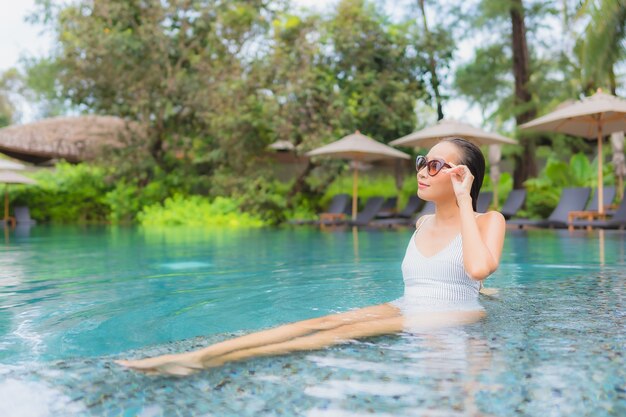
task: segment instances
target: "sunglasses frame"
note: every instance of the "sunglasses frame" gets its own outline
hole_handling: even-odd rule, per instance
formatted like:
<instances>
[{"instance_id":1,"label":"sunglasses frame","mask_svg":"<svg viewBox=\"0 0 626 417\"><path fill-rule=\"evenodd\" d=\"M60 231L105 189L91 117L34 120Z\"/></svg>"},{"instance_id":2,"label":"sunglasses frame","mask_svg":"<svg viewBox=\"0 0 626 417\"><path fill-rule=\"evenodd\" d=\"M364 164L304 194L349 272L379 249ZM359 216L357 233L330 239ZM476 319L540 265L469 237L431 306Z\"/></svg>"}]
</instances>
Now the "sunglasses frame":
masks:
<instances>
[{"instance_id":1,"label":"sunglasses frame","mask_svg":"<svg viewBox=\"0 0 626 417\"><path fill-rule=\"evenodd\" d=\"M437 175L444 167L451 168L449 164L442 159L436 158L429 160L427 160L425 156L419 154L416 158L416 168L417 172L418 172L425 167L427 167L426 171L429 176L433 177ZM431 174L431 169L433 171Z\"/></svg>"}]
</instances>

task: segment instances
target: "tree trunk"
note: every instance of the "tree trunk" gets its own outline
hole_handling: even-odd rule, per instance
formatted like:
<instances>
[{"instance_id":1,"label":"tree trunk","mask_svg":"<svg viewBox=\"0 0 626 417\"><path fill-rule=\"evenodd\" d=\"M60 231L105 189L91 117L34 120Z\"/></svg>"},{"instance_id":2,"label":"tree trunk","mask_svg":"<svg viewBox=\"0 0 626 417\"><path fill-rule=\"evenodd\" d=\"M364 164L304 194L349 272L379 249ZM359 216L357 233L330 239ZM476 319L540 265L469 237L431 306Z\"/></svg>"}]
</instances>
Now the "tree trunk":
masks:
<instances>
[{"instance_id":1,"label":"tree trunk","mask_svg":"<svg viewBox=\"0 0 626 417\"><path fill-rule=\"evenodd\" d=\"M437 64L434 56L432 40L428 27L425 9L424 0L418 0L418 5L421 11L422 15L425 37L426 35L426 42L428 46L428 57L429 61L428 65L431 78L431 85L434 92L438 116L438 120L443 119L442 100L439 88L440 83L437 74Z\"/></svg>"},{"instance_id":2,"label":"tree trunk","mask_svg":"<svg viewBox=\"0 0 626 417\"><path fill-rule=\"evenodd\" d=\"M305 181L316 165L315 165L308 160L305 168L301 174L296 178L296 180L287 195L288 202L288 206L291 206L291 201L294 196L299 193L303 193L308 195L312 194L312 191L308 184Z\"/></svg>"},{"instance_id":3,"label":"tree trunk","mask_svg":"<svg viewBox=\"0 0 626 417\"><path fill-rule=\"evenodd\" d=\"M153 132L154 136L150 142L149 151L155 163L161 167L163 167L163 136L162 131L155 131Z\"/></svg>"},{"instance_id":4,"label":"tree trunk","mask_svg":"<svg viewBox=\"0 0 626 417\"><path fill-rule=\"evenodd\" d=\"M529 56L526 38L526 30L524 20L524 8L522 0L511 0L511 5L510 12L512 24L512 36L513 70L515 81L515 106L524 110L516 112L516 123L518 126L531 120L536 117L536 109L528 107L531 102L531 96L528 86L530 75ZM535 158L535 142L523 132L519 138L519 143L523 148L521 155L517 155L515 159L514 182L514 188L522 188L524 180L537 175L537 166Z\"/></svg>"}]
</instances>

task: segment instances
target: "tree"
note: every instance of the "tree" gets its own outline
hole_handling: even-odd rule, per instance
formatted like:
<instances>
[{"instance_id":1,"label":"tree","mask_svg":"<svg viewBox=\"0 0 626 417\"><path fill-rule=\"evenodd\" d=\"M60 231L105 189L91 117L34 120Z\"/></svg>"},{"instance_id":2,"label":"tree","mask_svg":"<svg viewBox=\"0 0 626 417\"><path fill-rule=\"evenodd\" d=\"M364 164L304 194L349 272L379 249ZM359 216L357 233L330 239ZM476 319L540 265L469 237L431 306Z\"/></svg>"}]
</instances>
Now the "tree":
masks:
<instances>
[{"instance_id":1,"label":"tree","mask_svg":"<svg viewBox=\"0 0 626 417\"><path fill-rule=\"evenodd\" d=\"M80 2L62 9L58 16L57 31L60 46L56 58L60 69L60 80L64 93L74 105L92 112L111 114L135 120L146 126L148 141L145 147L156 164L170 172L176 165L174 155L191 147L193 141L198 140L199 132L204 132L209 143L218 139L217 129L227 127L230 122L226 117L220 119L225 107L231 110L247 99L246 86L242 81L247 76L242 57L246 50L265 29L273 11L261 1L236 1L176 0L169 2L114 1L107 2Z\"/></svg>"},{"instance_id":2,"label":"tree","mask_svg":"<svg viewBox=\"0 0 626 417\"><path fill-rule=\"evenodd\" d=\"M70 109L69 104L63 95L62 88L59 79L61 68L55 57L44 57L39 59L35 58L27 58L22 61L24 68L23 82L20 90L24 98L28 100L30 105L37 110L37 116L42 117L52 117L66 114Z\"/></svg>"},{"instance_id":3,"label":"tree","mask_svg":"<svg viewBox=\"0 0 626 417\"><path fill-rule=\"evenodd\" d=\"M373 4L360 0L344 0L339 3L336 12L324 17L312 15L302 17L286 14L275 21L272 53L267 61L272 70L268 87L278 109L274 122L277 137L295 144L301 153L339 138L358 129L379 140L387 142L411 132L415 125L415 101L425 97L422 78L423 70L419 57L413 53L413 22L392 24L385 20ZM290 197L300 192L310 196L322 194L329 182L336 178L340 164L327 160L314 163L310 161L291 189ZM322 179L312 186L310 179L317 166Z\"/></svg>"},{"instance_id":4,"label":"tree","mask_svg":"<svg viewBox=\"0 0 626 417\"><path fill-rule=\"evenodd\" d=\"M589 19L584 35L582 50L582 60L585 83L590 93L594 91L596 86L608 86L612 93L616 95L617 83L615 73L616 66L626 58L626 4L619 0L600 0L596 1L586 0L579 11L579 15L587 15Z\"/></svg>"},{"instance_id":5,"label":"tree","mask_svg":"<svg viewBox=\"0 0 626 417\"><path fill-rule=\"evenodd\" d=\"M346 134L358 129L364 133L385 143L411 132L415 125L414 104L416 100L425 98L422 77L424 70L417 55L411 53L413 48L409 29L414 22L395 24L387 22L373 4L362 0L342 0L338 5L336 13L327 24L329 54L324 58L332 70L336 78L336 87L343 98L346 111L342 112L340 120Z\"/></svg>"},{"instance_id":6,"label":"tree","mask_svg":"<svg viewBox=\"0 0 626 417\"><path fill-rule=\"evenodd\" d=\"M518 0L481 0L477 5L476 12L468 19L475 28L489 27L489 33L480 33L481 29L475 30L485 39L476 50L473 61L460 67L457 71L455 84L461 93L482 106L485 113L490 112L489 116L493 119L498 119L501 123L513 118L518 126L534 118L540 105L551 102L552 98L560 93L561 89L544 91L536 87L551 79L554 74L547 72L555 67L551 62L547 66L545 59L540 58L538 52L528 47L527 15L533 23L532 31L536 31L543 17L554 15L555 11L547 2L539 0L534 2ZM526 179L537 174L536 153L535 149L537 142L546 143L548 139L534 137L523 131L518 131L517 135L520 148L513 156L515 161L514 178L514 187L521 187Z\"/></svg>"},{"instance_id":7,"label":"tree","mask_svg":"<svg viewBox=\"0 0 626 417\"><path fill-rule=\"evenodd\" d=\"M14 97L19 87L20 79L19 73L16 69L12 68L0 74L0 127L8 126L16 121L17 111L14 100Z\"/></svg>"},{"instance_id":8,"label":"tree","mask_svg":"<svg viewBox=\"0 0 626 417\"><path fill-rule=\"evenodd\" d=\"M423 56L424 63L423 66L427 70L430 87L434 98L438 121L444 118L443 107L443 102L444 98L441 92L443 77L441 73L443 69L448 68L452 59L455 46L450 31L445 30L440 24L431 29L429 24L424 0L416 0L419 11L421 15L421 36L417 36L415 45L419 54ZM444 11L441 7L439 10Z\"/></svg>"},{"instance_id":9,"label":"tree","mask_svg":"<svg viewBox=\"0 0 626 417\"><path fill-rule=\"evenodd\" d=\"M509 12L511 17L512 31L512 45L513 71L515 82L515 106L520 110L516 112L516 122L518 127L536 117L536 108L533 103L529 86L530 76L530 61L526 35L526 29L524 17L525 12L522 0L511 0ZM515 188L520 188L525 180L538 174L535 156L535 139L524 134L520 134L518 140L523 149L521 155L516 155L516 162L513 176Z\"/></svg>"}]
</instances>

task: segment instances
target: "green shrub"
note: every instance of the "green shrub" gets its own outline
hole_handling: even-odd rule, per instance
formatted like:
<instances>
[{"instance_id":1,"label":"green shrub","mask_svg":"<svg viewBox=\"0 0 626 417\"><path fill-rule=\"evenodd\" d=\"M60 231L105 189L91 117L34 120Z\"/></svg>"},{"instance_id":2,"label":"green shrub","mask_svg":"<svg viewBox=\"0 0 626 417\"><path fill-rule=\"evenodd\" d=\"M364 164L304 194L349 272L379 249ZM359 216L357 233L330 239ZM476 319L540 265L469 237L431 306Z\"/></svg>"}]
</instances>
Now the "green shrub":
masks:
<instances>
[{"instance_id":1,"label":"green shrub","mask_svg":"<svg viewBox=\"0 0 626 417\"><path fill-rule=\"evenodd\" d=\"M569 164L551 157L547 162L539 177L528 179L524 184L527 191L527 198L524 210L520 211L519 215L523 217L536 218L544 218L550 215L558 203L562 189L569 187L597 187L597 158L591 164L583 153L577 153L571 157ZM614 184L614 177L610 163L603 165L604 184Z\"/></svg>"},{"instance_id":2,"label":"green shrub","mask_svg":"<svg viewBox=\"0 0 626 417\"><path fill-rule=\"evenodd\" d=\"M166 199L163 204L157 203L144 207L137 217L139 223L143 226L170 226L181 225L201 227L219 226L228 227L261 227L267 224L259 217L241 211L239 202L231 198L217 197L212 201L205 197L176 195Z\"/></svg>"},{"instance_id":3,"label":"green shrub","mask_svg":"<svg viewBox=\"0 0 626 417\"><path fill-rule=\"evenodd\" d=\"M29 206L32 217L38 220L60 223L82 223L101 222L107 220L109 209L103 197L111 187L105 183L106 172L104 168L85 164L72 165L68 163L60 162L54 170L42 170L32 174L32 178L37 181L37 185L11 187L11 199L12 205L25 205Z\"/></svg>"},{"instance_id":4,"label":"green shrub","mask_svg":"<svg viewBox=\"0 0 626 417\"><path fill-rule=\"evenodd\" d=\"M105 195L103 200L109 208L108 219L112 224L125 223L131 223L135 221L136 217L143 207L161 202L172 193L172 186L163 180L153 180L144 187L140 187L136 181L121 180L116 183L114 188Z\"/></svg>"},{"instance_id":5,"label":"green shrub","mask_svg":"<svg viewBox=\"0 0 626 417\"><path fill-rule=\"evenodd\" d=\"M376 176L360 176L358 179L358 194L361 208L370 197L378 196L387 197L398 196L398 209L402 209L411 195L416 195L417 191L417 184L414 176L407 176L403 182L402 188L398 191L394 177L391 175L380 175ZM327 207L334 195L342 193L352 195L353 185L353 179L352 174L346 175L344 174L336 179L327 189L320 202L323 207Z\"/></svg>"},{"instance_id":6,"label":"green shrub","mask_svg":"<svg viewBox=\"0 0 626 417\"><path fill-rule=\"evenodd\" d=\"M285 209L284 214L285 220L314 220L318 218L318 211L317 206L314 201L305 197L298 193L292 200L293 207Z\"/></svg>"}]
</instances>

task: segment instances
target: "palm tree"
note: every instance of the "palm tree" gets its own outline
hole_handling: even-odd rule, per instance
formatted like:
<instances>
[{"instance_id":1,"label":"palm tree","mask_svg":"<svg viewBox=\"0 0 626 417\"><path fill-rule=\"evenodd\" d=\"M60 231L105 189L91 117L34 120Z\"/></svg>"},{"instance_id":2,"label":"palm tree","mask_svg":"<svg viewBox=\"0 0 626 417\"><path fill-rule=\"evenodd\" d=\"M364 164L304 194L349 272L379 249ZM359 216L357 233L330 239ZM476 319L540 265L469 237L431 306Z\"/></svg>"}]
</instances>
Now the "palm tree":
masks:
<instances>
[{"instance_id":1,"label":"palm tree","mask_svg":"<svg viewBox=\"0 0 626 417\"><path fill-rule=\"evenodd\" d=\"M587 86L592 87L604 85L609 87L612 93L616 93L615 65L626 58L626 6L622 0L585 0L580 8L579 16L587 14L590 19L585 31L582 54L583 73Z\"/></svg>"},{"instance_id":2,"label":"palm tree","mask_svg":"<svg viewBox=\"0 0 626 417\"><path fill-rule=\"evenodd\" d=\"M536 114L536 108L530 105L532 101L532 96L529 87L529 82L531 75L530 58L527 41L525 18L525 8L522 0L510 0L509 12L511 20L512 36L513 73L515 82L515 104L526 109L522 112L516 112L516 125L521 125L535 118ZM515 155L514 188L521 188L524 181L529 178L537 176L537 166L535 156L535 141L527 136L521 135L518 139L523 148L522 155Z\"/></svg>"},{"instance_id":3,"label":"palm tree","mask_svg":"<svg viewBox=\"0 0 626 417\"><path fill-rule=\"evenodd\" d=\"M616 94L617 85L615 74L615 68L620 61L626 59L626 6L622 0L585 0L582 4L577 17L587 14L590 19L585 31L582 52L582 65L584 84L586 90L594 91L597 86L608 86L612 94ZM618 198L622 199L624 173L623 148L624 134L615 133L611 141L613 152L613 161L615 168L615 174L618 180Z\"/></svg>"}]
</instances>

